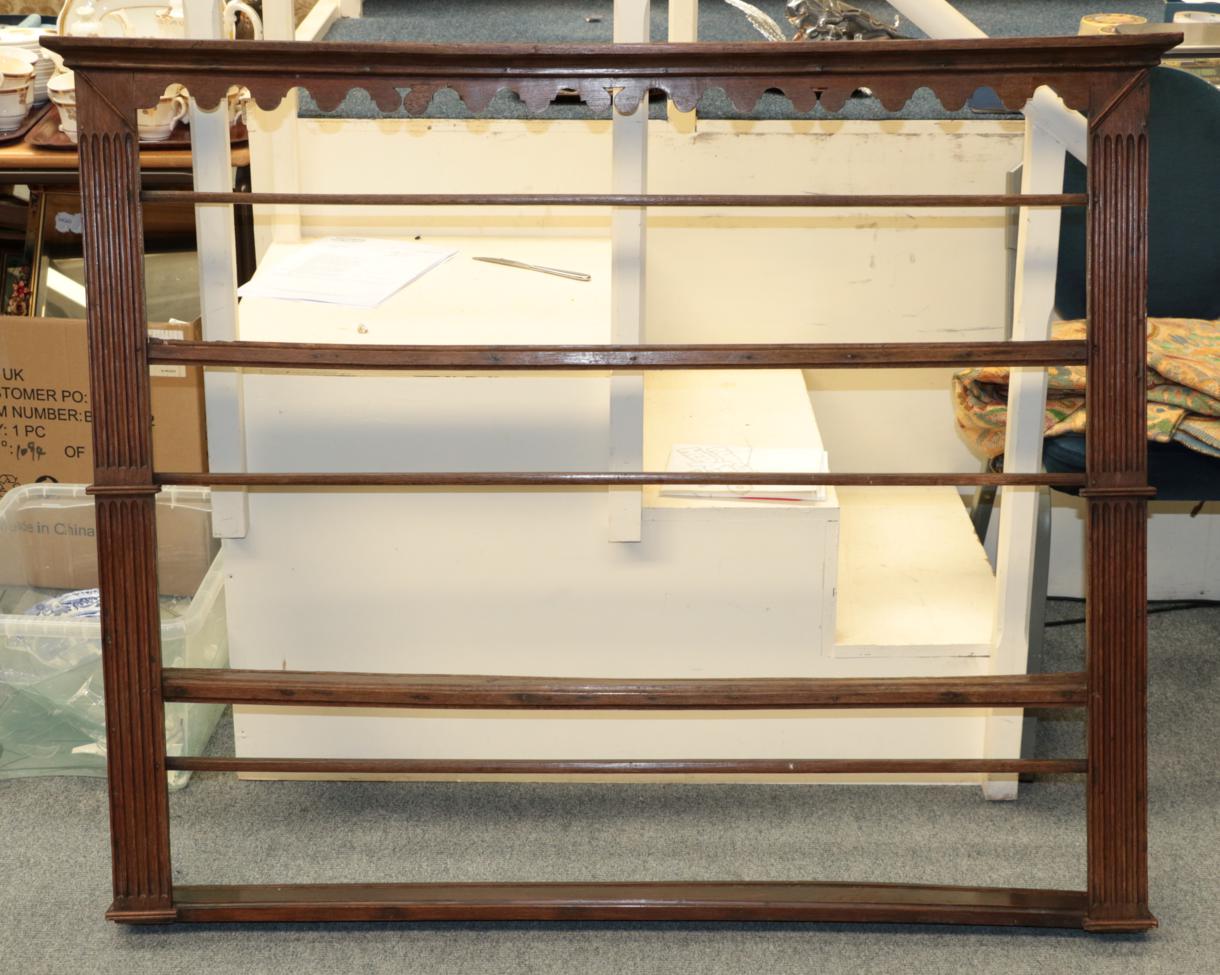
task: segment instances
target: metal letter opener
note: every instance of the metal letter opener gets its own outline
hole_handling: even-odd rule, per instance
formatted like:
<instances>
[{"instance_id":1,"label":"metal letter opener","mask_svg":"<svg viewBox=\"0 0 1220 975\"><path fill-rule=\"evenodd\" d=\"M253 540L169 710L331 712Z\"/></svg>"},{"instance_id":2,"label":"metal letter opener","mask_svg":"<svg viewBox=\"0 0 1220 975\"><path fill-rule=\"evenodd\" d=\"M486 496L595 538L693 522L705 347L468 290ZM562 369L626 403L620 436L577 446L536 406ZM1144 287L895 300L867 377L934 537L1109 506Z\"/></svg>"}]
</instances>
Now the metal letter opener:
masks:
<instances>
[{"instance_id":1,"label":"metal letter opener","mask_svg":"<svg viewBox=\"0 0 1220 975\"><path fill-rule=\"evenodd\" d=\"M473 260L554 275L578 281L587 282L591 281L591 276L585 273L530 264L504 258L476 256Z\"/></svg>"}]
</instances>

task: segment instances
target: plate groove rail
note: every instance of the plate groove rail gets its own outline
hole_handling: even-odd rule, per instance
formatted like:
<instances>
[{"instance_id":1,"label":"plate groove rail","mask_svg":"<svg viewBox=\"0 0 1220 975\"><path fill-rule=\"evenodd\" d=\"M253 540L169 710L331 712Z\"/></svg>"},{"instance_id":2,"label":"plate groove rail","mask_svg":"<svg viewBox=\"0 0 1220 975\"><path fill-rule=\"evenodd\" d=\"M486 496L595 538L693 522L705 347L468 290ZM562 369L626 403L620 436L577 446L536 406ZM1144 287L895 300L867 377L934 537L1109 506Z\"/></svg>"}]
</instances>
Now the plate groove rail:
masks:
<instances>
[{"instance_id":1,"label":"plate groove rail","mask_svg":"<svg viewBox=\"0 0 1220 975\"><path fill-rule=\"evenodd\" d=\"M167 770L206 772L308 773L350 774L593 775L682 774L705 775L861 774L866 773L922 774L943 773L1029 774L1080 774L1088 771L1085 759L591 759L532 760L506 759L369 759L167 756Z\"/></svg>"},{"instance_id":2,"label":"plate groove rail","mask_svg":"<svg viewBox=\"0 0 1220 975\"><path fill-rule=\"evenodd\" d=\"M1072 707L1086 704L1087 686L1084 673L886 679L864 678L797 679L792 678L636 679L461 675L416 675L307 671L165 668L162 678L163 699L176 702L355 707L406 707L435 709L636 710L711 710L1004 707Z\"/></svg>"},{"instance_id":3,"label":"plate groove rail","mask_svg":"<svg viewBox=\"0 0 1220 975\"><path fill-rule=\"evenodd\" d=\"M915 923L942 923L1082 928L1086 910L1086 894L1077 891L1004 888L815 882L665 882L659 883L528 883L256 885L174 886L172 901L176 920L190 922L396 921L636 921L640 920Z\"/></svg>"},{"instance_id":4,"label":"plate groove rail","mask_svg":"<svg viewBox=\"0 0 1220 975\"><path fill-rule=\"evenodd\" d=\"M352 486L391 487L597 487L617 485L706 485L735 484L826 486L1040 485L1063 487L1083 487L1087 482L1084 474L1060 473L816 473L768 472L336 472L159 472L152 477L155 485L231 487L315 487Z\"/></svg>"},{"instance_id":5,"label":"plate groove rail","mask_svg":"<svg viewBox=\"0 0 1220 975\"><path fill-rule=\"evenodd\" d=\"M239 192L172 190L147 190L141 193L141 201L165 204L289 205L422 206L618 206L631 207L854 208L980 208L1029 206L1046 207L1084 207L1089 202L1086 194L861 195L841 194L519 194L387 194Z\"/></svg>"},{"instance_id":6,"label":"plate groove rail","mask_svg":"<svg viewBox=\"0 0 1220 975\"><path fill-rule=\"evenodd\" d=\"M605 370L701 369L924 368L1010 365L1041 366L1087 364L1087 342L1080 340L955 343L855 343L671 345L593 345L573 346L367 345L260 342L211 342L152 339L148 343L148 361L152 364L243 367L277 369L410 370L424 371Z\"/></svg>"}]
</instances>

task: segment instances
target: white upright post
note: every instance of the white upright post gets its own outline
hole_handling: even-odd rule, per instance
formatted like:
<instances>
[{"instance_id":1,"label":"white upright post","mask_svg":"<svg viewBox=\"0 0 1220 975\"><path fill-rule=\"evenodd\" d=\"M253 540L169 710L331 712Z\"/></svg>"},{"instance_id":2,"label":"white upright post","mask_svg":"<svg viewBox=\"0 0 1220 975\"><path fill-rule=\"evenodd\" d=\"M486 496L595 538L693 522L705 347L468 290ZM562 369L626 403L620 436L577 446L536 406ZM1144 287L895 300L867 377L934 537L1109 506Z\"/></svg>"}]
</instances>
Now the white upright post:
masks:
<instances>
[{"instance_id":1,"label":"white upright post","mask_svg":"<svg viewBox=\"0 0 1220 975\"><path fill-rule=\"evenodd\" d=\"M1007 487L1002 490L996 561L996 604L993 637L992 671L996 674L1018 674L1027 672L1039 487ZM1012 340L1035 341L1049 339L1054 300L1061 211L1057 207L1021 208L1019 215ZM1005 448L1005 472L1032 473L1040 471L1048 373L1043 368L1025 367L1011 370ZM1027 118L1021 192L1027 194L1061 193L1066 150L1060 141ZM1020 757L1023 713L1021 709L993 709L985 725L984 758L1015 758ZM982 788L986 799L1009 800L1017 798L1018 784L1016 775L996 775L985 778Z\"/></svg>"},{"instance_id":2,"label":"white upright post","mask_svg":"<svg viewBox=\"0 0 1220 975\"><path fill-rule=\"evenodd\" d=\"M645 208L616 208L612 217L612 278L611 341L616 344L641 343L644 332L646 217ZM619 372L611 378L609 463L613 471L639 471L643 463L643 374ZM646 192L648 103L646 95L633 115L612 114L612 185L614 193L636 194ZM642 536L642 489L635 487L613 487L609 489L609 539L613 542L639 542ZM615 0L613 39L617 44L649 41L650 0Z\"/></svg>"},{"instance_id":3,"label":"white upright post","mask_svg":"<svg viewBox=\"0 0 1220 975\"><path fill-rule=\"evenodd\" d=\"M276 108L264 111L251 103L248 110L249 147L251 160L251 184L254 190L261 192L300 192L297 119L299 101L297 91L293 88ZM260 260L273 241L295 242L300 239L300 208L294 205L255 206L253 215L256 254ZM263 29L265 40L290 41L295 39L293 0L263 0Z\"/></svg>"},{"instance_id":4,"label":"white upright post","mask_svg":"<svg viewBox=\"0 0 1220 975\"><path fill-rule=\"evenodd\" d=\"M669 0L668 11L668 41L674 43L694 42L698 40L698 14L699 0ZM682 133L693 134L696 129L697 114L695 109L685 112L679 111L671 100L667 106L668 119L675 130Z\"/></svg>"},{"instance_id":5,"label":"white upright post","mask_svg":"<svg viewBox=\"0 0 1220 975\"><path fill-rule=\"evenodd\" d=\"M971 21L959 12L946 0L891 0L891 5L902 15L914 23L930 37L935 39L972 38L982 38L988 36Z\"/></svg>"},{"instance_id":6,"label":"white upright post","mask_svg":"<svg viewBox=\"0 0 1220 975\"><path fill-rule=\"evenodd\" d=\"M199 289L203 339L210 341L230 341L238 338L237 282L233 207L209 204L195 207ZM212 471L244 471L246 462L242 381L240 371L205 370L204 384L209 466ZM193 98L190 105L193 180L196 191L232 191L233 181L229 134L228 106L224 100L212 111L203 111ZM248 522L245 491L241 489L215 489L212 498L213 533L220 538L245 536ZM223 38L222 7L213 0L185 0L184 11L187 37L204 39Z\"/></svg>"},{"instance_id":7,"label":"white upright post","mask_svg":"<svg viewBox=\"0 0 1220 975\"><path fill-rule=\"evenodd\" d=\"M996 607L993 640L993 672L998 674L1025 673L1028 663L1029 629L1038 511L1037 487L1005 487L1002 491L997 553ZM1047 339L1053 308L1060 219L1059 208L1025 208L1020 210L1012 338L1016 340ZM1068 108L1053 91L1042 86L1024 108L1026 127L1022 193L1061 193L1065 152L1087 161L1087 123L1081 114ZM1037 472L1040 468L1047 378L1043 369L1022 368L1011 371L1004 468L1010 472ZM946 0L890 0L893 6L932 38L984 38L988 36ZM1020 709L993 710L985 725L984 756L990 758L1017 758L1020 754L1023 713ZM992 800L1015 800L1019 786L1016 775L995 775L984 778L983 795Z\"/></svg>"},{"instance_id":8,"label":"white upright post","mask_svg":"<svg viewBox=\"0 0 1220 975\"><path fill-rule=\"evenodd\" d=\"M1047 87L1039 89L1023 110L1026 118L1037 123L1065 146L1077 158L1084 162L1086 158L1086 142L1087 122L1081 114L1066 107L1062 100ZM890 0L891 5L930 37L936 39L959 39L984 38L988 36L970 20L955 9L948 0Z\"/></svg>"}]
</instances>

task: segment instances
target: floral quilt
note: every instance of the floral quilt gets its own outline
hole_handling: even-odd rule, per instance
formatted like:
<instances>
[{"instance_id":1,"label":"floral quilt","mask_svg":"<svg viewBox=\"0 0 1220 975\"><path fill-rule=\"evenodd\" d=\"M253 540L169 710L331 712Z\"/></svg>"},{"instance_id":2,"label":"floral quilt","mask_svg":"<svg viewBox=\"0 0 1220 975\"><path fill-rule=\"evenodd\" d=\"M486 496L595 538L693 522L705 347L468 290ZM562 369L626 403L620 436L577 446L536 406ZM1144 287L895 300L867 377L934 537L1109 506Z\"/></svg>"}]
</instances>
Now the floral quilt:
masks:
<instances>
[{"instance_id":1,"label":"floral quilt","mask_svg":"<svg viewBox=\"0 0 1220 975\"><path fill-rule=\"evenodd\" d=\"M1202 453L1220 457L1220 322L1194 319L1150 318L1148 322L1147 439L1159 442L1177 441ZM986 367L961 371L954 376L955 415L959 426L976 450L991 459L1004 451L1009 375L1008 367ZM1048 390L1044 429L1046 437L1086 431L1085 389L1086 368L1082 366L1048 367ZM1052 338L1078 341L1086 336L1086 322L1080 320L1055 323Z\"/></svg>"}]
</instances>

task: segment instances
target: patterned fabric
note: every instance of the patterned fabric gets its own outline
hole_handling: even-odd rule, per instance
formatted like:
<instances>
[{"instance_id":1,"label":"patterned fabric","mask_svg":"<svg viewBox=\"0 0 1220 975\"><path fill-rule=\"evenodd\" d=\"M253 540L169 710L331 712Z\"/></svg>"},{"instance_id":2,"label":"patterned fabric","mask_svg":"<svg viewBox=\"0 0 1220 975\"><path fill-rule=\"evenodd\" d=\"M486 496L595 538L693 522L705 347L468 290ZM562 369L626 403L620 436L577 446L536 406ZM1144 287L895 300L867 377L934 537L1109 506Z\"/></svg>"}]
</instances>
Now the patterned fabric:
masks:
<instances>
[{"instance_id":1,"label":"patterned fabric","mask_svg":"<svg viewBox=\"0 0 1220 975\"><path fill-rule=\"evenodd\" d=\"M1220 458L1220 322L1190 319L1150 318L1148 324L1147 422L1148 440L1159 442L1177 441L1194 450ZM961 371L954 376L955 416L970 445L989 459L1004 451L1009 375L1007 367L986 367ZM1044 429L1046 437L1086 431L1085 395L1085 366L1060 366L1048 368L1048 390ZM1086 326L1084 320L1055 323L1052 338L1066 340L1085 338Z\"/></svg>"}]
</instances>

